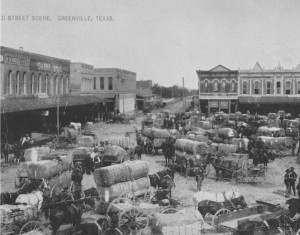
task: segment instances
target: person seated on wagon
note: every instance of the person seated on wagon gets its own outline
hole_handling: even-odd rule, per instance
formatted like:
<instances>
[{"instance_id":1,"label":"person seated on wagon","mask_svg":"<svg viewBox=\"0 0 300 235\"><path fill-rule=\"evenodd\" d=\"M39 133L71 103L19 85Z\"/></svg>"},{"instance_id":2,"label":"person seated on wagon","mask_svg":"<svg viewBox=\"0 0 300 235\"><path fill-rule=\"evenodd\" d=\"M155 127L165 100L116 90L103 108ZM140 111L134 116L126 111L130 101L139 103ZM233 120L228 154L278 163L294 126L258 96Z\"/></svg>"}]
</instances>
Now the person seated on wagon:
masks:
<instances>
[{"instance_id":1,"label":"person seated on wagon","mask_svg":"<svg viewBox=\"0 0 300 235\"><path fill-rule=\"evenodd\" d=\"M25 136L20 139L20 143L21 147L24 147L29 146L31 138L30 139L29 134L26 134Z\"/></svg>"}]
</instances>

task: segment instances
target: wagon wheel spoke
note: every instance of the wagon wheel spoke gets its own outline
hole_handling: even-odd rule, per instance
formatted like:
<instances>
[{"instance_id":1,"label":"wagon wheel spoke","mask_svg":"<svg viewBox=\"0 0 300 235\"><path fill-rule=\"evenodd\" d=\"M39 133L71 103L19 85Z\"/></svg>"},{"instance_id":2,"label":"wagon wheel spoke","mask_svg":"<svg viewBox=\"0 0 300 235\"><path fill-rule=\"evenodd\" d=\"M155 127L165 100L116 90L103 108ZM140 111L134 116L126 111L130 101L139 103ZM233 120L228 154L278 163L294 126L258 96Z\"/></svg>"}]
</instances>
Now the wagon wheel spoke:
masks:
<instances>
[{"instance_id":1,"label":"wagon wheel spoke","mask_svg":"<svg viewBox=\"0 0 300 235\"><path fill-rule=\"evenodd\" d=\"M21 231L20 229L19 235L26 233L33 230L40 229L41 227L41 223L37 221L30 221L28 222L22 226Z\"/></svg>"}]
</instances>

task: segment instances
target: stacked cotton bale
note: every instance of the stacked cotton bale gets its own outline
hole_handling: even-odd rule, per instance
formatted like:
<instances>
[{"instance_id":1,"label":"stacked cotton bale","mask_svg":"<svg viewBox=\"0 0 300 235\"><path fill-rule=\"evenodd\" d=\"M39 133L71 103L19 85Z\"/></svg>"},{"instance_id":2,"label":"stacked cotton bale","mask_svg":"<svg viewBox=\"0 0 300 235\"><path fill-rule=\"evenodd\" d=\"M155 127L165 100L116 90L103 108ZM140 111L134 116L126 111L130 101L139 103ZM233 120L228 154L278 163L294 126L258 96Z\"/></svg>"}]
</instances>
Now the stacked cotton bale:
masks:
<instances>
[{"instance_id":1,"label":"stacked cotton bale","mask_svg":"<svg viewBox=\"0 0 300 235\"><path fill-rule=\"evenodd\" d=\"M271 148L280 149L287 149L291 148L292 144L292 138L290 137L274 137L264 136L260 136L261 140L262 139L266 146L267 146Z\"/></svg>"},{"instance_id":2,"label":"stacked cotton bale","mask_svg":"<svg viewBox=\"0 0 300 235\"><path fill-rule=\"evenodd\" d=\"M109 200L119 197L120 194L124 192L134 192L135 196L138 196L142 194L150 187L150 183L148 178L149 168L149 163L142 161L130 161L120 164L99 168L94 171L94 180L97 186L97 189L100 195L104 197L105 195L109 195Z\"/></svg>"},{"instance_id":3,"label":"stacked cotton bale","mask_svg":"<svg viewBox=\"0 0 300 235\"><path fill-rule=\"evenodd\" d=\"M203 142L194 141L186 139L177 139L175 143L175 153L176 159L178 163L185 166L188 161L192 167L199 166L203 160L202 156L207 154L208 152L208 147L207 143Z\"/></svg>"},{"instance_id":4,"label":"stacked cotton bale","mask_svg":"<svg viewBox=\"0 0 300 235\"><path fill-rule=\"evenodd\" d=\"M61 157L60 160L55 160L57 159L51 160L45 160L34 162L30 162L27 166L27 174L28 178L33 179L49 179L56 176L70 169L69 168L71 163L71 159L67 157Z\"/></svg>"},{"instance_id":5,"label":"stacked cotton bale","mask_svg":"<svg viewBox=\"0 0 300 235\"><path fill-rule=\"evenodd\" d=\"M278 132L280 135L280 137L284 137L285 136L285 132L283 128L270 127L270 128L266 126L263 126L259 127L257 131L257 135L262 136L272 136L272 133L274 133Z\"/></svg>"},{"instance_id":6,"label":"stacked cotton bale","mask_svg":"<svg viewBox=\"0 0 300 235\"><path fill-rule=\"evenodd\" d=\"M249 140L248 138L241 138L243 139L237 138L233 138L232 140L232 144L237 146L237 148L248 150L248 146Z\"/></svg>"},{"instance_id":7,"label":"stacked cotton bale","mask_svg":"<svg viewBox=\"0 0 300 235\"><path fill-rule=\"evenodd\" d=\"M153 126L156 128L162 128L164 124L164 122L163 124L164 120L159 118L156 118L153 122Z\"/></svg>"},{"instance_id":8,"label":"stacked cotton bale","mask_svg":"<svg viewBox=\"0 0 300 235\"><path fill-rule=\"evenodd\" d=\"M203 229L203 227L204 221L202 216L199 211L193 208L187 208L175 213L170 214L156 213L153 216L150 222L150 225L154 234L173 234L174 231L179 232L182 230L182 234L194 234L194 233L190 231L191 232L185 233L190 230L186 227L197 224L196 228L199 228L198 232Z\"/></svg>"},{"instance_id":9,"label":"stacked cotton bale","mask_svg":"<svg viewBox=\"0 0 300 235\"><path fill-rule=\"evenodd\" d=\"M198 126L205 130L207 130L212 129L212 123L208 121L199 121L198 124Z\"/></svg>"},{"instance_id":10,"label":"stacked cotton bale","mask_svg":"<svg viewBox=\"0 0 300 235\"><path fill-rule=\"evenodd\" d=\"M94 145L94 138L91 136L79 136L77 139L77 143L79 147L93 147Z\"/></svg>"},{"instance_id":11,"label":"stacked cotton bale","mask_svg":"<svg viewBox=\"0 0 300 235\"><path fill-rule=\"evenodd\" d=\"M129 137L110 137L109 140L109 142L113 145L119 146L123 148L127 148L131 147L131 142Z\"/></svg>"},{"instance_id":12,"label":"stacked cotton bale","mask_svg":"<svg viewBox=\"0 0 300 235\"><path fill-rule=\"evenodd\" d=\"M144 136L153 139L154 145L154 147L158 148L161 147L165 140L172 136L176 138L180 137L179 136L179 132L175 129L168 130L166 129L148 128L145 128L143 131Z\"/></svg>"},{"instance_id":13,"label":"stacked cotton bale","mask_svg":"<svg viewBox=\"0 0 300 235\"><path fill-rule=\"evenodd\" d=\"M223 139L226 139L233 138L237 137L237 131L231 128L219 128L217 131L219 137Z\"/></svg>"},{"instance_id":14,"label":"stacked cotton bale","mask_svg":"<svg viewBox=\"0 0 300 235\"><path fill-rule=\"evenodd\" d=\"M278 128L279 127L281 122L280 119L268 119L268 127L274 127Z\"/></svg>"},{"instance_id":15,"label":"stacked cotton bale","mask_svg":"<svg viewBox=\"0 0 300 235\"><path fill-rule=\"evenodd\" d=\"M48 147L35 147L33 148L27 149L24 151L24 155L25 161L38 161L42 160L43 157L50 155L50 148Z\"/></svg>"},{"instance_id":16,"label":"stacked cotton bale","mask_svg":"<svg viewBox=\"0 0 300 235\"><path fill-rule=\"evenodd\" d=\"M119 146L113 145L111 146L106 146L104 149L104 156L103 161L115 162L116 163L120 162L126 159L123 159L126 154L127 154L125 150L121 147Z\"/></svg>"},{"instance_id":17,"label":"stacked cotton bale","mask_svg":"<svg viewBox=\"0 0 300 235\"><path fill-rule=\"evenodd\" d=\"M238 147L236 145L232 144L222 144L222 143L218 145L218 151L222 153L226 156L230 156L233 154L231 153L236 153Z\"/></svg>"}]
</instances>

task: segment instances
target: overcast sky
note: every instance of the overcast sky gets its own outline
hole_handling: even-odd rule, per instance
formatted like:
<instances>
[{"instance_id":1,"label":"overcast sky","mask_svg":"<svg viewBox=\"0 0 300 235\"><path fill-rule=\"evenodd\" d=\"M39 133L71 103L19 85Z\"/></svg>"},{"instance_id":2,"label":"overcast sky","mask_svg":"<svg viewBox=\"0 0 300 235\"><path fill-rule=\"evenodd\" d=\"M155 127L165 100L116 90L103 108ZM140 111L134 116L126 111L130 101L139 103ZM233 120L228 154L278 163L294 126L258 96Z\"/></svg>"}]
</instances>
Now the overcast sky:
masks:
<instances>
[{"instance_id":1,"label":"overcast sky","mask_svg":"<svg viewBox=\"0 0 300 235\"><path fill-rule=\"evenodd\" d=\"M259 61L262 67L272 69L280 63L285 68L291 68L300 63L300 0L104 0L1 0L1 14L6 19L1 21L1 45L14 48L23 47L25 51L33 52L66 59L76 62L90 63L96 67L116 67L133 71L137 73L137 80L146 80L150 79L164 86L180 85L184 76L187 88L197 88L197 77L196 70L208 70L220 64L232 70L240 69L247 69L254 66L255 62ZM59 16L91 16L93 22L58 21ZM50 16L52 21L37 22L31 20L31 16ZM16 21L8 20L8 16L29 16L29 20ZM96 21L96 16L112 16L115 21Z\"/></svg>"}]
</instances>

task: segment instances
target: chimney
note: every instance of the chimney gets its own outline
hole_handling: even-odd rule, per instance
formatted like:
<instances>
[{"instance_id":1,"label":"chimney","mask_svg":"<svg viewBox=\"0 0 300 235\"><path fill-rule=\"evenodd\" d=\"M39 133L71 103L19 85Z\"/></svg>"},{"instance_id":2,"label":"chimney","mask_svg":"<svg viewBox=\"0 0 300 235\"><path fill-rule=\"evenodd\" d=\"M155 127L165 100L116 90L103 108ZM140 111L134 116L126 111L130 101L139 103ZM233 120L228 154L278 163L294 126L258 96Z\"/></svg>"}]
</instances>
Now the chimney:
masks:
<instances>
[{"instance_id":1,"label":"chimney","mask_svg":"<svg viewBox=\"0 0 300 235\"><path fill-rule=\"evenodd\" d=\"M23 47L19 47L19 50L22 51L23 51Z\"/></svg>"}]
</instances>

